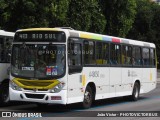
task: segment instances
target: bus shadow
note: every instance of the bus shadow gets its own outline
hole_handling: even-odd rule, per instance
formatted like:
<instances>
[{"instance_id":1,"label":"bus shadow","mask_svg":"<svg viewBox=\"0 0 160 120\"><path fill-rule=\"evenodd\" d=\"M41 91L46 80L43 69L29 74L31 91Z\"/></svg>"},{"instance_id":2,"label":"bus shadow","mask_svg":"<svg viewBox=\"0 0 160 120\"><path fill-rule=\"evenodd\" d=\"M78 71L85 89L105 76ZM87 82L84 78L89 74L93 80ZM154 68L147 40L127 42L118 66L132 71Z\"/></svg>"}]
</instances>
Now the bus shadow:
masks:
<instances>
[{"instance_id":1,"label":"bus shadow","mask_svg":"<svg viewBox=\"0 0 160 120\"><path fill-rule=\"evenodd\" d=\"M38 105L32 104L30 104L30 107L27 107L27 104L26 107L20 108L19 108L16 110L23 111L38 112L56 113L70 112L79 111L87 111L85 110L90 111L92 109L99 107L105 107L115 105L125 104L129 102L133 103L134 101L129 100L123 97L118 97L116 98L110 98L102 100L95 101L90 109L85 109L81 108L81 105L76 103L77 104L63 105L49 105L44 108L40 108L36 106ZM141 97L139 98L140 102L142 100L146 100L149 98L147 97Z\"/></svg>"},{"instance_id":2,"label":"bus shadow","mask_svg":"<svg viewBox=\"0 0 160 120\"><path fill-rule=\"evenodd\" d=\"M29 103L23 102L10 102L4 105L1 105L0 108L1 110L1 108L10 107L18 106L27 104Z\"/></svg>"}]
</instances>

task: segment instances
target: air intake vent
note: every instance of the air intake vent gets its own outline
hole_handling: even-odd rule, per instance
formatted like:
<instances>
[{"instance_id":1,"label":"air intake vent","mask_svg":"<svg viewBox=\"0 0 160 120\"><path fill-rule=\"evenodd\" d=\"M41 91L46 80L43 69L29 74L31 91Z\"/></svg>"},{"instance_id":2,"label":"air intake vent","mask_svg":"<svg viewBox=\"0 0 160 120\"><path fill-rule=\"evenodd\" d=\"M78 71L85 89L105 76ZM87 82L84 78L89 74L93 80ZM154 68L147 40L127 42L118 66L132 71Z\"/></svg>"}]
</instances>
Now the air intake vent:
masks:
<instances>
[{"instance_id":1,"label":"air intake vent","mask_svg":"<svg viewBox=\"0 0 160 120\"><path fill-rule=\"evenodd\" d=\"M51 84L53 84L53 82L46 82L42 81L44 82L38 81L18 81L24 85L29 86L39 86L43 87L48 86Z\"/></svg>"},{"instance_id":2,"label":"air intake vent","mask_svg":"<svg viewBox=\"0 0 160 120\"><path fill-rule=\"evenodd\" d=\"M25 96L28 98L41 99L43 99L45 95L46 94L31 94L25 93Z\"/></svg>"}]
</instances>

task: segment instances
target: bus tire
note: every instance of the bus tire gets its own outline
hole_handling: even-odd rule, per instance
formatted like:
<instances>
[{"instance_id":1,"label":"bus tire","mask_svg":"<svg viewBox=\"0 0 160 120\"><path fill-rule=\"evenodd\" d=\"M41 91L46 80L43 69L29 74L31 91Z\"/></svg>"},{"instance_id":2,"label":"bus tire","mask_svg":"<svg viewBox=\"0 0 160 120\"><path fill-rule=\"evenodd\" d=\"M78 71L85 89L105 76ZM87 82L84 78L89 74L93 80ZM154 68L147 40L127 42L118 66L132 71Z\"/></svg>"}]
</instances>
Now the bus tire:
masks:
<instances>
[{"instance_id":1,"label":"bus tire","mask_svg":"<svg viewBox=\"0 0 160 120\"><path fill-rule=\"evenodd\" d=\"M87 87L84 94L84 99L82 103L82 107L85 109L87 109L91 107L93 100L93 95L92 90L90 86L87 86Z\"/></svg>"},{"instance_id":2,"label":"bus tire","mask_svg":"<svg viewBox=\"0 0 160 120\"><path fill-rule=\"evenodd\" d=\"M0 106L4 106L8 104L9 104L9 84L7 83L2 83L0 86Z\"/></svg>"},{"instance_id":3,"label":"bus tire","mask_svg":"<svg viewBox=\"0 0 160 120\"><path fill-rule=\"evenodd\" d=\"M130 100L135 101L137 101L139 98L140 88L140 84L139 86L138 82L135 82L133 89L132 95L130 96Z\"/></svg>"}]
</instances>

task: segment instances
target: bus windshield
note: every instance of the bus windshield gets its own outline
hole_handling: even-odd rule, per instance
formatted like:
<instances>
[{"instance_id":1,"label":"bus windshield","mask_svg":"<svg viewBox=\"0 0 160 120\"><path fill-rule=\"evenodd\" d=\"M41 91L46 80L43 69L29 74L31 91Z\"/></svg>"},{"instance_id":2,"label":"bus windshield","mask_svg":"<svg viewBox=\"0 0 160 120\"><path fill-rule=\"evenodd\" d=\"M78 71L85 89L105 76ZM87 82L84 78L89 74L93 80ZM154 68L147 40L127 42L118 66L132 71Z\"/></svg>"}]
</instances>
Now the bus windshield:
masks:
<instances>
[{"instance_id":1,"label":"bus windshield","mask_svg":"<svg viewBox=\"0 0 160 120\"><path fill-rule=\"evenodd\" d=\"M64 74L65 70L65 45L60 45L46 44L48 45L36 44L14 44L12 50L12 56L13 54L11 61L11 72L13 76L21 77L25 78L38 79L52 79L56 77L61 76Z\"/></svg>"}]
</instances>

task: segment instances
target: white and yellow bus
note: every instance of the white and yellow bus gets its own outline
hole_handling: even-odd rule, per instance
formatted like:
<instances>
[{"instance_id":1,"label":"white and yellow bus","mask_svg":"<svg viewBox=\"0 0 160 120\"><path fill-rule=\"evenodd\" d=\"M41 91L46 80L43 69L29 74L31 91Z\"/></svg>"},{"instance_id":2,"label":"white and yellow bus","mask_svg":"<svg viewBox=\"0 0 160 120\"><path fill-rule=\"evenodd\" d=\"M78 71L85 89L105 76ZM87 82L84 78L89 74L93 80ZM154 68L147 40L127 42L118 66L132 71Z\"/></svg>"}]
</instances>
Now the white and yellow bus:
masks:
<instances>
[{"instance_id":1,"label":"white and yellow bus","mask_svg":"<svg viewBox=\"0 0 160 120\"><path fill-rule=\"evenodd\" d=\"M139 99L139 94L148 92L156 88L157 71L156 66L156 48L154 44L145 42L116 37L109 36L74 30L67 28L32 28L30 29L25 29L17 31L13 42L11 64L10 87L9 86L10 94L10 100L15 101L25 101L38 103L36 105L43 106L49 104L61 104L82 103L83 108L89 108L94 100L123 96L129 96L130 99L135 100Z\"/></svg>"},{"instance_id":2,"label":"white and yellow bus","mask_svg":"<svg viewBox=\"0 0 160 120\"><path fill-rule=\"evenodd\" d=\"M4 105L9 102L9 74L10 58L10 54L9 56L11 49L11 45L13 40L14 34L13 32L9 32L2 30L0 30L0 106Z\"/></svg>"}]
</instances>

